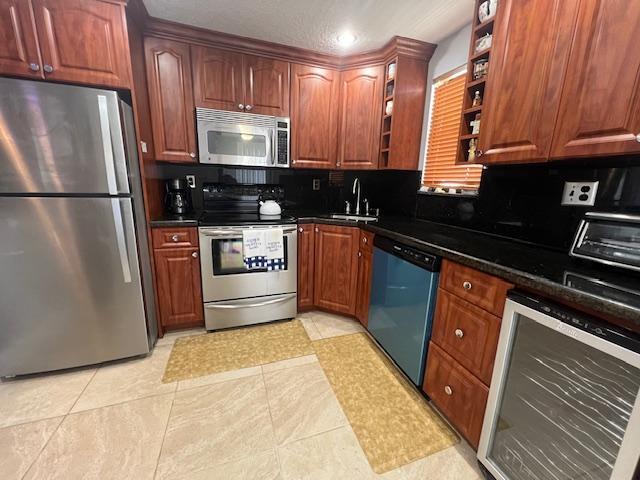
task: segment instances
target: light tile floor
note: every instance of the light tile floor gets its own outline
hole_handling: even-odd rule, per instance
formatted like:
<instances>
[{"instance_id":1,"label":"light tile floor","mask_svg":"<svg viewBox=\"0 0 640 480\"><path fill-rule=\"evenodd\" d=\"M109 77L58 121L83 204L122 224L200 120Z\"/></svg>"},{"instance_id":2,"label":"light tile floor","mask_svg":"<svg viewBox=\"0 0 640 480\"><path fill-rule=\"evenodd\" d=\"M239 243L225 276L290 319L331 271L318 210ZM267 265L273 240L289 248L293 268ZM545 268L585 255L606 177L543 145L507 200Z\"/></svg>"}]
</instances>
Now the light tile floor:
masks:
<instances>
[{"instance_id":1,"label":"light tile floor","mask_svg":"<svg viewBox=\"0 0 640 480\"><path fill-rule=\"evenodd\" d=\"M65 479L272 480L378 479L395 480L480 480L473 450L464 442L383 475L373 473L315 355L308 356L167 384L160 382L173 343L179 336L198 334L202 329L166 335L150 356L71 372L38 376L0 383L0 473L2 479ZM299 316L312 340L363 331L362 327L353 320L320 312L309 312Z\"/></svg>"}]
</instances>

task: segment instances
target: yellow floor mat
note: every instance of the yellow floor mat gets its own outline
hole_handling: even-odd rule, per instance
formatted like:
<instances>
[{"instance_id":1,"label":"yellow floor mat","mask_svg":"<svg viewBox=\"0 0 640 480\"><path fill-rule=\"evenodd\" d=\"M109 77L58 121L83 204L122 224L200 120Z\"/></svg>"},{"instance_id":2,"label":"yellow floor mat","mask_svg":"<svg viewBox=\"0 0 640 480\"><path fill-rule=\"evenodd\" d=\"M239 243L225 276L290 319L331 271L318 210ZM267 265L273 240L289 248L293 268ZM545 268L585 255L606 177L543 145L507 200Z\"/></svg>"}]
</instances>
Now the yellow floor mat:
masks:
<instances>
[{"instance_id":1,"label":"yellow floor mat","mask_svg":"<svg viewBox=\"0 0 640 480\"><path fill-rule=\"evenodd\" d=\"M365 334L358 334L329 338L313 342L316 354L372 468L376 473L381 474L459 443L459 438L428 404L424 398L398 373L396 369Z\"/></svg>"},{"instance_id":2,"label":"yellow floor mat","mask_svg":"<svg viewBox=\"0 0 640 480\"><path fill-rule=\"evenodd\" d=\"M166 383L176 381L189 379L216 373L250 367L311 354L315 352L300 320L295 320L290 322L285 322L197 335L177 339L172 350L162 381Z\"/></svg>"}]
</instances>

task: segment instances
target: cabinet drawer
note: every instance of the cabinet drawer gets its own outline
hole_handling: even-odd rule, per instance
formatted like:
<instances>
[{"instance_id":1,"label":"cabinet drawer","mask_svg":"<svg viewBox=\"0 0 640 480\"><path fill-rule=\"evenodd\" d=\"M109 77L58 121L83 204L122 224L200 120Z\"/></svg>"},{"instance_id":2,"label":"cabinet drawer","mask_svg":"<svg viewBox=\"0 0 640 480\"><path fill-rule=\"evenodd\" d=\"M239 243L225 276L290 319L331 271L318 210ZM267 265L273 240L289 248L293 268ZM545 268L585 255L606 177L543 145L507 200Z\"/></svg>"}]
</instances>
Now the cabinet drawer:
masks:
<instances>
[{"instance_id":1,"label":"cabinet drawer","mask_svg":"<svg viewBox=\"0 0 640 480\"><path fill-rule=\"evenodd\" d=\"M469 372L461 366L434 343L430 341L427 364L423 388L433 402L474 448L478 446L488 394L488 388Z\"/></svg>"},{"instance_id":2,"label":"cabinet drawer","mask_svg":"<svg viewBox=\"0 0 640 480\"><path fill-rule=\"evenodd\" d=\"M162 248L193 247L198 247L198 235L197 228L190 227L188 228L160 228L152 229L152 235L153 247L157 249Z\"/></svg>"},{"instance_id":3,"label":"cabinet drawer","mask_svg":"<svg viewBox=\"0 0 640 480\"><path fill-rule=\"evenodd\" d=\"M360 249L365 251L373 252L374 233L362 230L361 229L360 238Z\"/></svg>"},{"instance_id":4,"label":"cabinet drawer","mask_svg":"<svg viewBox=\"0 0 640 480\"><path fill-rule=\"evenodd\" d=\"M477 306L497 316L502 317L507 291L514 286L498 278L452 262L444 260L442 266L440 281L440 287Z\"/></svg>"},{"instance_id":5,"label":"cabinet drawer","mask_svg":"<svg viewBox=\"0 0 640 480\"><path fill-rule=\"evenodd\" d=\"M432 339L436 343L462 365L483 381L486 385L490 384L500 327L501 319L439 288Z\"/></svg>"}]
</instances>

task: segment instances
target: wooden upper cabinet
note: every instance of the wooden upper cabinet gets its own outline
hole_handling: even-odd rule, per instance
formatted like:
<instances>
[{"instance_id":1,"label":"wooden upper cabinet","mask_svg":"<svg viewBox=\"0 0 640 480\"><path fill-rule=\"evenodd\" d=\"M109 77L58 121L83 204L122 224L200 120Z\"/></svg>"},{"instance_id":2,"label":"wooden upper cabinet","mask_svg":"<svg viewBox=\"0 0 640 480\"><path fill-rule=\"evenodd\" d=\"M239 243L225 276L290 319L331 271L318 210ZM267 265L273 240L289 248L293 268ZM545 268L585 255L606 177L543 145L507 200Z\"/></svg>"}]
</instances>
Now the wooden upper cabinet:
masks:
<instances>
[{"instance_id":1,"label":"wooden upper cabinet","mask_svg":"<svg viewBox=\"0 0 640 480\"><path fill-rule=\"evenodd\" d=\"M245 94L244 98L245 110L252 113L285 117L289 115L289 98L290 68L288 62L248 55L244 55L243 72L244 70Z\"/></svg>"},{"instance_id":2,"label":"wooden upper cabinet","mask_svg":"<svg viewBox=\"0 0 640 480\"><path fill-rule=\"evenodd\" d=\"M559 107L563 77L570 48L570 44L575 20L577 0L504 0L500 2L491 55L485 102L483 109L479 148L483 153L479 163L524 162L546 161L549 156L555 123ZM609 77L599 64L599 73L604 79ZM532 12L546 12L543 14L532 14Z\"/></svg>"},{"instance_id":3,"label":"wooden upper cabinet","mask_svg":"<svg viewBox=\"0 0 640 480\"><path fill-rule=\"evenodd\" d=\"M124 8L123 4L105 2L94 0L32 0L42 59L42 67L46 79L121 88L130 88L130 59Z\"/></svg>"},{"instance_id":4,"label":"wooden upper cabinet","mask_svg":"<svg viewBox=\"0 0 640 480\"><path fill-rule=\"evenodd\" d=\"M330 69L296 64L291 65L291 122L292 134L291 151L293 167L302 168L334 168L336 164L337 136L337 122L339 87L339 72Z\"/></svg>"},{"instance_id":5,"label":"wooden upper cabinet","mask_svg":"<svg viewBox=\"0 0 640 480\"><path fill-rule=\"evenodd\" d=\"M340 73L340 123L338 160L337 165L344 169L372 169L377 168L380 145L380 138L382 107L382 97L384 78L384 66L373 66L344 71Z\"/></svg>"},{"instance_id":6,"label":"wooden upper cabinet","mask_svg":"<svg viewBox=\"0 0 640 480\"><path fill-rule=\"evenodd\" d=\"M191 76L189 44L153 37L145 37L145 56L154 145L156 159L177 162L196 162L196 153L195 117L193 102L193 92Z\"/></svg>"},{"instance_id":7,"label":"wooden upper cabinet","mask_svg":"<svg viewBox=\"0 0 640 480\"><path fill-rule=\"evenodd\" d=\"M356 307L359 237L360 229L353 227L344 227L332 225L316 225L315 245L314 300L315 306L346 315L355 315Z\"/></svg>"},{"instance_id":8,"label":"wooden upper cabinet","mask_svg":"<svg viewBox=\"0 0 640 480\"><path fill-rule=\"evenodd\" d=\"M582 0L578 15L577 26L567 70L551 156L557 158L614 155L640 152L640 50L638 46L640 38L640 1L616 1Z\"/></svg>"},{"instance_id":9,"label":"wooden upper cabinet","mask_svg":"<svg viewBox=\"0 0 640 480\"><path fill-rule=\"evenodd\" d=\"M0 73L4 74L43 78L42 64L38 47L35 24L30 0L0 0Z\"/></svg>"},{"instance_id":10,"label":"wooden upper cabinet","mask_svg":"<svg viewBox=\"0 0 640 480\"><path fill-rule=\"evenodd\" d=\"M242 54L217 49L198 46L192 46L191 50L193 66L194 97L195 105L199 107L236 111L243 111L244 102L242 66Z\"/></svg>"}]
</instances>

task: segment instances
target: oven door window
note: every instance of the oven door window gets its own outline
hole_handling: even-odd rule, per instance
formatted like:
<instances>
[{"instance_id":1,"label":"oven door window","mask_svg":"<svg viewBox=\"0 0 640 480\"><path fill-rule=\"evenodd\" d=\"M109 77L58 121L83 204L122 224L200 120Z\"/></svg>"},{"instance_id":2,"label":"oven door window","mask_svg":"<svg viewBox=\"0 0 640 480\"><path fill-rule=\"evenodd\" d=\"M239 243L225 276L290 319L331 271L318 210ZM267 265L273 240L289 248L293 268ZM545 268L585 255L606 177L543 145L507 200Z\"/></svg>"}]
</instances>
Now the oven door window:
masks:
<instances>
[{"instance_id":1,"label":"oven door window","mask_svg":"<svg viewBox=\"0 0 640 480\"><path fill-rule=\"evenodd\" d=\"M266 272L267 268L249 269L244 265L243 245L242 236L233 238L215 239L211 241L212 248L213 270L214 276L237 274L244 274L262 272ZM284 239L284 267L279 271L286 271L288 268L288 261L287 238L285 234Z\"/></svg>"},{"instance_id":2,"label":"oven door window","mask_svg":"<svg viewBox=\"0 0 640 480\"><path fill-rule=\"evenodd\" d=\"M613 470L640 386L640 370L607 353L565 335L556 332L518 313L515 334L510 356L502 398L498 405L499 414L486 457L504 473L505 478L522 479L605 480L611 478Z\"/></svg>"},{"instance_id":3,"label":"oven door window","mask_svg":"<svg viewBox=\"0 0 640 480\"><path fill-rule=\"evenodd\" d=\"M221 131L211 130L207 132L207 143L209 155L219 155L249 157L266 158L268 149L268 139L266 135Z\"/></svg>"}]
</instances>

